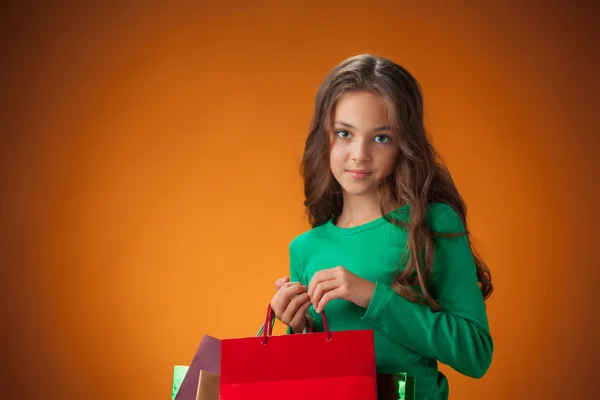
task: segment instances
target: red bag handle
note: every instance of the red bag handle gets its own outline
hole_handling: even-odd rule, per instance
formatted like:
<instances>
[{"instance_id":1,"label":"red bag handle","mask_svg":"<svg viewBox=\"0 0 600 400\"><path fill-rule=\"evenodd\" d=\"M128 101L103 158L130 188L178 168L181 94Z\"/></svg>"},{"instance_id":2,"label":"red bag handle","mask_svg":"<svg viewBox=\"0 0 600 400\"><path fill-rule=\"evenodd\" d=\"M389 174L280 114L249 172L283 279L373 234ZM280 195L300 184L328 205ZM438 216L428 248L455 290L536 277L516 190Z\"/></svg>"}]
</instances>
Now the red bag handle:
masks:
<instances>
[{"instance_id":1,"label":"red bag handle","mask_svg":"<svg viewBox=\"0 0 600 400\"><path fill-rule=\"evenodd\" d=\"M269 304L267 311L267 313L265 325L266 327L263 332L263 340L262 344L266 344L269 336L272 336L273 323L275 319L271 305ZM328 327L324 311L324 309L321 313L323 323L325 332L327 335L327 340L331 340L331 334ZM312 328L305 317L306 321L306 325L309 332L312 333Z\"/></svg>"}]
</instances>

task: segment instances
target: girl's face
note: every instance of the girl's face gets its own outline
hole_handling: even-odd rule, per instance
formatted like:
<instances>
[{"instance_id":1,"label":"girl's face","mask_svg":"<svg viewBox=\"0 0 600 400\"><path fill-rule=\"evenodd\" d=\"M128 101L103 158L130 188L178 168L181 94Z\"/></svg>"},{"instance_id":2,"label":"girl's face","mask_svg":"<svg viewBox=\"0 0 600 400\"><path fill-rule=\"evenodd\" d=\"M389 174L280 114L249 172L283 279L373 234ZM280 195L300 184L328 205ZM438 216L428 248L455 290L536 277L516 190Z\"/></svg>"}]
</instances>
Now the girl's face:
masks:
<instances>
[{"instance_id":1,"label":"girl's face","mask_svg":"<svg viewBox=\"0 0 600 400\"><path fill-rule=\"evenodd\" d=\"M360 91L345 93L338 102L334 113L333 130L330 134L330 164L333 175L341 186L346 195L359 196L377 194L378 183L392 173L399 149L397 135L392 131L386 110L387 104L381 96L371 92Z\"/></svg>"}]
</instances>

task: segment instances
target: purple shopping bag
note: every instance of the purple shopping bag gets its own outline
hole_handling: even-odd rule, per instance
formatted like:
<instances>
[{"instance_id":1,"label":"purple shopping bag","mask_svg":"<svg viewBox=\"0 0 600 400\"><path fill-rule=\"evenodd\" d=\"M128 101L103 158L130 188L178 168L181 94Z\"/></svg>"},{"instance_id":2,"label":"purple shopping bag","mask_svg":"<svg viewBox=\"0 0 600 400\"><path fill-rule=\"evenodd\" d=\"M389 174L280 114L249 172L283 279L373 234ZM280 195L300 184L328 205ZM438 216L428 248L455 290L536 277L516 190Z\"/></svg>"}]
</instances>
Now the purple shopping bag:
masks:
<instances>
[{"instance_id":1,"label":"purple shopping bag","mask_svg":"<svg viewBox=\"0 0 600 400\"><path fill-rule=\"evenodd\" d=\"M186 374L184 378L177 394L174 400L196 400L199 378L201 370L210 372L216 374L220 374L220 365L221 343L219 339L206 335L202 339L200 344Z\"/></svg>"}]
</instances>

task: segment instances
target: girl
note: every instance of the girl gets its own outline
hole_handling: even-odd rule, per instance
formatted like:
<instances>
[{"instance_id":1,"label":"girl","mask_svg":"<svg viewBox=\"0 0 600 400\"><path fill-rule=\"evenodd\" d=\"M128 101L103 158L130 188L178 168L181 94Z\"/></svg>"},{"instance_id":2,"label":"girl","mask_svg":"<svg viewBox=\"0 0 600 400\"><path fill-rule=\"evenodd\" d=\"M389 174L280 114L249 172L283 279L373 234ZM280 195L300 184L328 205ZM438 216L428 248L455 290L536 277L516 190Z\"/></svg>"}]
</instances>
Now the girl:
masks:
<instances>
[{"instance_id":1,"label":"girl","mask_svg":"<svg viewBox=\"0 0 600 400\"><path fill-rule=\"evenodd\" d=\"M467 229L465 205L448 171L439 161L439 157L427 138L423 120L423 102L419 84L404 68L389 60L368 55L359 55L345 60L332 70L318 90L314 115L306 143L302 163L307 211L313 228L295 238L290 245L290 276L277 281L277 291L271 302L276 317L289 327L287 333L302 333L309 322L315 331L323 330L321 319L314 314L325 310L331 331L366 329L374 330L377 373L384 377L403 372L415 377L417 399L447 399L449 395L448 378L438 370L438 361L469 377L482 378L491 364L493 348L484 302L492 292L491 276L486 266L473 250ZM387 395L382 383L378 390L382 399Z\"/></svg>"}]
</instances>

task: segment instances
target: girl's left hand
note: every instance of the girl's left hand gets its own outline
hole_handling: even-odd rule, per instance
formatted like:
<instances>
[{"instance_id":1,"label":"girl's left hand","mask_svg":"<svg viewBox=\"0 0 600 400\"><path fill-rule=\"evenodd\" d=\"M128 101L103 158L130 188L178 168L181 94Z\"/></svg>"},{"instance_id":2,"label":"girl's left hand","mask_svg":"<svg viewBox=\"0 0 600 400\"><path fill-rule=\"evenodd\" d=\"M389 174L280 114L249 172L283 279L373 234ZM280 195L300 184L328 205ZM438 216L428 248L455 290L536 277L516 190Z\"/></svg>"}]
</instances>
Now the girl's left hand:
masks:
<instances>
[{"instance_id":1,"label":"girl's left hand","mask_svg":"<svg viewBox=\"0 0 600 400\"><path fill-rule=\"evenodd\" d=\"M315 273L308 286L308 294L311 301L316 312L320 313L324 308L328 302L334 299L344 299L364 308L368 307L375 289L375 283L366 280L352 273L342 266L319 271Z\"/></svg>"}]
</instances>

